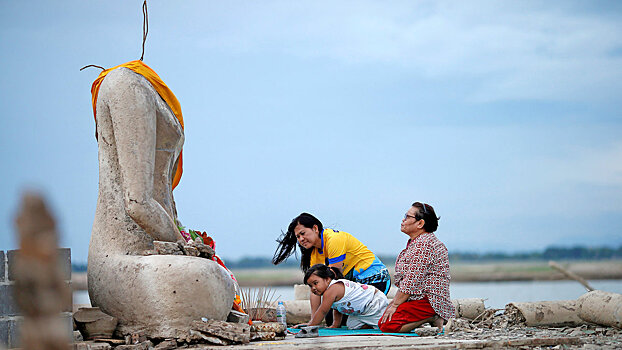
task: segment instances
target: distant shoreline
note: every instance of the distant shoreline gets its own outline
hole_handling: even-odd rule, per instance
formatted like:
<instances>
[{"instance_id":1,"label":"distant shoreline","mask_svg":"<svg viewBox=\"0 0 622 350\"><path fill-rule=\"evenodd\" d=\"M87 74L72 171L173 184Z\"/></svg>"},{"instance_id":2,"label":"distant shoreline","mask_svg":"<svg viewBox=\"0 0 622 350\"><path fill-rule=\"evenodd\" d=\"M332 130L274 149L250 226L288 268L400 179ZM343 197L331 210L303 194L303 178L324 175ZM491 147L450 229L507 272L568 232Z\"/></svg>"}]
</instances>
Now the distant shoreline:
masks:
<instances>
[{"instance_id":1,"label":"distant shoreline","mask_svg":"<svg viewBox=\"0 0 622 350\"><path fill-rule=\"evenodd\" d=\"M454 263L451 267L451 282L490 282L544 280L567 280L564 275L550 268L547 262L542 261L532 262L503 262L467 263ZM284 286L289 286L302 283L303 273L297 268L259 268L255 269L232 269L241 287ZM622 260L614 260L604 261L583 261L559 262L569 270L588 280L613 280L622 279ZM87 280L85 272L73 272L72 277L72 285L74 290L87 290ZM392 277L394 273L394 266L389 267Z\"/></svg>"}]
</instances>

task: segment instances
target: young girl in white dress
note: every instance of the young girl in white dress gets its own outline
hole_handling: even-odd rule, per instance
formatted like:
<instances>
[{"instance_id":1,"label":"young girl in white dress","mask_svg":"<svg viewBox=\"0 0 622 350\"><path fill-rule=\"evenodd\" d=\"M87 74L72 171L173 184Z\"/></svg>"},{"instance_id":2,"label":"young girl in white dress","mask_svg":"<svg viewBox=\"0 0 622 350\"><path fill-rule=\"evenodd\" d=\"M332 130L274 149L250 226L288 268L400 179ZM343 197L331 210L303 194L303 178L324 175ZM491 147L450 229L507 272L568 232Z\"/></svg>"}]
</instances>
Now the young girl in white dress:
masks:
<instances>
[{"instance_id":1,"label":"young girl in white dress","mask_svg":"<svg viewBox=\"0 0 622 350\"><path fill-rule=\"evenodd\" d=\"M333 309L333 323L329 328L340 328L343 314L348 316L346 323L348 329L378 328L378 323L388 305L388 301L386 295L373 286L359 283L344 279L339 269L321 264L316 264L308 269L304 278L304 283L310 287L312 293L321 297L321 304L310 320L308 324L300 324L295 327L319 325L331 308Z\"/></svg>"}]
</instances>

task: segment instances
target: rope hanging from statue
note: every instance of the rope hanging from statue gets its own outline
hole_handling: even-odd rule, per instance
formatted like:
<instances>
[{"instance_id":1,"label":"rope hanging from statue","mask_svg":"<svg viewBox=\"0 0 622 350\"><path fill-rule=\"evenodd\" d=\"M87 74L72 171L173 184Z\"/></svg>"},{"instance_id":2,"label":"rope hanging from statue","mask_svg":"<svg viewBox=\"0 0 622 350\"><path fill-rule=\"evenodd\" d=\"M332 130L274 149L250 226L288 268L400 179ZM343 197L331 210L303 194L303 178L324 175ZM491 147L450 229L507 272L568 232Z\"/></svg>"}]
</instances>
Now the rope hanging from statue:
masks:
<instances>
[{"instance_id":1,"label":"rope hanging from statue","mask_svg":"<svg viewBox=\"0 0 622 350\"><path fill-rule=\"evenodd\" d=\"M147 0L144 0L142 8L143 14L143 32L142 51L140 59L140 61L143 61L145 48L145 43L147 38L149 25L148 24L148 19ZM100 68L102 71L106 70L105 68L97 65L87 65L83 67L79 70L81 71L87 68L92 67Z\"/></svg>"},{"instance_id":2,"label":"rope hanging from statue","mask_svg":"<svg viewBox=\"0 0 622 350\"><path fill-rule=\"evenodd\" d=\"M148 17L147 6L147 2L148 1L144 0L143 7L143 36L142 49L142 53L139 61L143 61L145 44L148 32Z\"/></svg>"}]
</instances>

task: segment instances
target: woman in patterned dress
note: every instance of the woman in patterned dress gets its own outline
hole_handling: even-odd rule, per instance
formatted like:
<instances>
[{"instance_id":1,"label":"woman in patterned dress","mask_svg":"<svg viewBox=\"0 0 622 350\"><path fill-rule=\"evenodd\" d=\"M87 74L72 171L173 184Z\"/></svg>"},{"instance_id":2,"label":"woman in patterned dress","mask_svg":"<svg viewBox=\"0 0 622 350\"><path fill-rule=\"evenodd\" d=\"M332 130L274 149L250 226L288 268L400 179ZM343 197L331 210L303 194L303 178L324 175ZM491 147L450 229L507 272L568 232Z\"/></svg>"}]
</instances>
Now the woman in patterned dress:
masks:
<instances>
[{"instance_id":1,"label":"woman in patterned dress","mask_svg":"<svg viewBox=\"0 0 622 350\"><path fill-rule=\"evenodd\" d=\"M424 203L415 202L404 216L401 225L401 231L409 237L406 247L397 257L395 269L395 285L400 289L386 310L378 325L383 332L409 332L415 328L427 322L439 328L440 333L444 323L451 318L455 318L455 310L451 302L449 289L450 279L447 247L432 233L438 228L438 219L432 206Z\"/></svg>"}]
</instances>

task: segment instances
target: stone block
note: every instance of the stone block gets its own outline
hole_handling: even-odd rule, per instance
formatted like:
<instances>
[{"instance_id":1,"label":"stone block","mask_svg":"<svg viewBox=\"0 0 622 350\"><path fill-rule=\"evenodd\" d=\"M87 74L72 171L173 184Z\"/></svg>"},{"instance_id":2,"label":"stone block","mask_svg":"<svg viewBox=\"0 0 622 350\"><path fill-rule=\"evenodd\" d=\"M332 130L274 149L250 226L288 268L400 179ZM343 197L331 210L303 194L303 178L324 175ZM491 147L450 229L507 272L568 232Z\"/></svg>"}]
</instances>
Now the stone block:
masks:
<instances>
[{"instance_id":1,"label":"stone block","mask_svg":"<svg viewBox=\"0 0 622 350\"><path fill-rule=\"evenodd\" d=\"M71 273L72 269L71 262L71 248L58 248L58 262L61 266L60 270L62 273L62 278L67 281L71 281Z\"/></svg>"},{"instance_id":2,"label":"stone block","mask_svg":"<svg viewBox=\"0 0 622 350\"><path fill-rule=\"evenodd\" d=\"M63 280L70 281L71 279L71 252L70 248L58 248L58 262L62 275L61 275ZM15 281L14 268L17 254L19 250L8 250L7 253L7 259L8 281Z\"/></svg>"},{"instance_id":3,"label":"stone block","mask_svg":"<svg viewBox=\"0 0 622 350\"><path fill-rule=\"evenodd\" d=\"M18 250L8 250L6 253L6 260L7 276L8 280L6 281L13 281L15 280L14 276L13 267L14 266Z\"/></svg>"},{"instance_id":4,"label":"stone block","mask_svg":"<svg viewBox=\"0 0 622 350\"><path fill-rule=\"evenodd\" d=\"M65 312L72 313L73 311L73 293L71 292L72 290L72 283L71 281L67 281L65 282L70 292L70 297L65 299L66 300L66 304L62 306L61 312Z\"/></svg>"},{"instance_id":5,"label":"stone block","mask_svg":"<svg viewBox=\"0 0 622 350\"><path fill-rule=\"evenodd\" d=\"M8 285L0 285L0 316L14 316L19 314L19 309L15 303L13 293L14 285L10 284Z\"/></svg>"},{"instance_id":6,"label":"stone block","mask_svg":"<svg viewBox=\"0 0 622 350\"><path fill-rule=\"evenodd\" d=\"M7 280L6 271L6 258L5 253L4 251L0 251L0 283L4 282Z\"/></svg>"},{"instance_id":7,"label":"stone block","mask_svg":"<svg viewBox=\"0 0 622 350\"><path fill-rule=\"evenodd\" d=\"M20 347L20 332L21 326L23 322L23 318L19 317L15 318L12 318L9 322L9 333L8 348L16 348Z\"/></svg>"},{"instance_id":8,"label":"stone block","mask_svg":"<svg viewBox=\"0 0 622 350\"><path fill-rule=\"evenodd\" d=\"M10 321L6 318L2 318L1 320L0 318L0 348L5 348L8 346L9 336L9 325Z\"/></svg>"}]
</instances>

